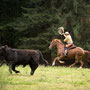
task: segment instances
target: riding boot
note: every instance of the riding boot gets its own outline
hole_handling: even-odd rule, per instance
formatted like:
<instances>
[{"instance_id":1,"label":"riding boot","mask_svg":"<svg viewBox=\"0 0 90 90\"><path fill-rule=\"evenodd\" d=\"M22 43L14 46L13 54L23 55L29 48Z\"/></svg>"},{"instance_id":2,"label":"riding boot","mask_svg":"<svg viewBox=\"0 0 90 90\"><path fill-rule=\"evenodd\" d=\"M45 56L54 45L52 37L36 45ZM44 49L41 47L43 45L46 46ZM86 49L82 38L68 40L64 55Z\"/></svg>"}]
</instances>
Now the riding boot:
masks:
<instances>
[{"instance_id":1,"label":"riding boot","mask_svg":"<svg viewBox=\"0 0 90 90\"><path fill-rule=\"evenodd\" d=\"M64 53L64 56L67 56L67 48Z\"/></svg>"}]
</instances>

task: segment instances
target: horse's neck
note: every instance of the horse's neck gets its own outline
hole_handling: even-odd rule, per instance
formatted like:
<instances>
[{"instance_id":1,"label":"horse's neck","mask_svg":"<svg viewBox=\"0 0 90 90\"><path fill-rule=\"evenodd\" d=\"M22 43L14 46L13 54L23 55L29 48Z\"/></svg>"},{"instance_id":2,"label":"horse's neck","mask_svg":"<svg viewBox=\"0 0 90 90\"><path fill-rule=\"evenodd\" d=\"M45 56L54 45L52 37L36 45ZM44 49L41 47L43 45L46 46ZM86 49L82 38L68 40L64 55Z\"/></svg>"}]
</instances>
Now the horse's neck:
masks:
<instances>
[{"instance_id":1,"label":"horse's neck","mask_svg":"<svg viewBox=\"0 0 90 90\"><path fill-rule=\"evenodd\" d=\"M57 54L60 55L64 50L64 44L62 44L58 43L56 47L57 47Z\"/></svg>"}]
</instances>

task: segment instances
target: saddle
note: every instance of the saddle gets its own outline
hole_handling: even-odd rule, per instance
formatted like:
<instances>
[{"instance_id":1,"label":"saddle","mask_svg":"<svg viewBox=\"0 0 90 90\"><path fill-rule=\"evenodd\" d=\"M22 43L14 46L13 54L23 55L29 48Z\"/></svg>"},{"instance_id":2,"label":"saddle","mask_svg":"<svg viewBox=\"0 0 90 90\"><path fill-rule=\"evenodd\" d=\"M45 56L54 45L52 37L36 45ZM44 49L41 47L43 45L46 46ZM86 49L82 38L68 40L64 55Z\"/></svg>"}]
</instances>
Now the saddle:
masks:
<instances>
[{"instance_id":1,"label":"saddle","mask_svg":"<svg viewBox=\"0 0 90 90\"><path fill-rule=\"evenodd\" d=\"M70 47L69 46L68 50L76 48L76 46L74 45Z\"/></svg>"},{"instance_id":2,"label":"saddle","mask_svg":"<svg viewBox=\"0 0 90 90\"><path fill-rule=\"evenodd\" d=\"M67 48L67 50L73 49L77 47L78 46L76 46L73 44ZM64 45L65 50L66 48Z\"/></svg>"},{"instance_id":3,"label":"saddle","mask_svg":"<svg viewBox=\"0 0 90 90\"><path fill-rule=\"evenodd\" d=\"M68 55L69 51L70 50L75 48L78 47L73 44L68 48L67 49L66 57ZM64 47L65 49L66 51L66 47Z\"/></svg>"}]
</instances>

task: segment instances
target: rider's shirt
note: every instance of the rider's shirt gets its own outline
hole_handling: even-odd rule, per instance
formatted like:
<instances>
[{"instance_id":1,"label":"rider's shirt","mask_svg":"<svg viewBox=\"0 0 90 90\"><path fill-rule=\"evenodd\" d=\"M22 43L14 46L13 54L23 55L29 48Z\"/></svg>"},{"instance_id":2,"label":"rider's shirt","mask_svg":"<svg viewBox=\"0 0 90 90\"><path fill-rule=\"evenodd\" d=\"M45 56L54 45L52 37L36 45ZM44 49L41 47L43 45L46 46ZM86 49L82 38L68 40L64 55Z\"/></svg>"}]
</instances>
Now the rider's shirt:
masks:
<instances>
[{"instance_id":1,"label":"rider's shirt","mask_svg":"<svg viewBox=\"0 0 90 90\"><path fill-rule=\"evenodd\" d=\"M72 44L73 42L71 35L70 34L68 35L64 35L65 37L64 42L66 42L68 44Z\"/></svg>"}]
</instances>

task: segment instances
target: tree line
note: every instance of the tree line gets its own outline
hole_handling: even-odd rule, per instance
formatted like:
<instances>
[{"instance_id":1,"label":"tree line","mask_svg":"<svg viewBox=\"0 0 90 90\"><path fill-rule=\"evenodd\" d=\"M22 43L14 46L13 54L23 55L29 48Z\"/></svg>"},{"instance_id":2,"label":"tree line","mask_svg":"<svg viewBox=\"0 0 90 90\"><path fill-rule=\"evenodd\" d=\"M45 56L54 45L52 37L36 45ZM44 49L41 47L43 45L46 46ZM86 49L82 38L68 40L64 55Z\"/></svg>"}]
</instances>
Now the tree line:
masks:
<instances>
[{"instance_id":1,"label":"tree line","mask_svg":"<svg viewBox=\"0 0 90 90\"><path fill-rule=\"evenodd\" d=\"M50 43L53 38L58 38L62 40L63 42L64 37L59 35L58 31L58 27L63 26L65 29L65 31L69 31L73 39L75 45L79 46L87 50L90 50L90 10L90 0L46 0L48 1L44 0L0 0L0 44L1 46L6 44L11 47L18 48L22 48L37 49L41 50L46 58L53 58L55 55L56 49L53 49L51 52L48 48L48 47Z\"/></svg>"}]
</instances>

